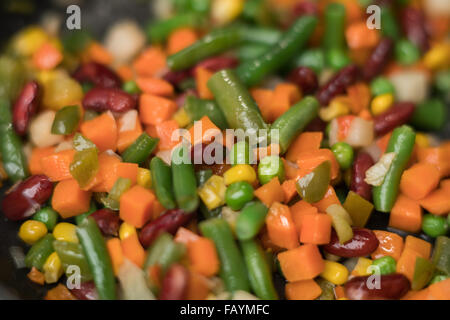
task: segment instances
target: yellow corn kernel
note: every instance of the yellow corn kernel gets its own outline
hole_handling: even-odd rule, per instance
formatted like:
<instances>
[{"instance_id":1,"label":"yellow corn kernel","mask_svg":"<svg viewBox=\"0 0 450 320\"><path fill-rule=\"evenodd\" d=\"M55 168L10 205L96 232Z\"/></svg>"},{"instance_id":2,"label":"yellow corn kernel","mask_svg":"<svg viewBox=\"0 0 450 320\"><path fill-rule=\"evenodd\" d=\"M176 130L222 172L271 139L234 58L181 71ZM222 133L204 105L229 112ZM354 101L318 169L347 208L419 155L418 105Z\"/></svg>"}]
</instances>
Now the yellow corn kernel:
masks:
<instances>
[{"instance_id":1,"label":"yellow corn kernel","mask_svg":"<svg viewBox=\"0 0 450 320\"><path fill-rule=\"evenodd\" d=\"M372 260L367 258L361 257L360 257L357 262L351 274L355 276L364 276L371 275L371 272L368 271L369 266L373 265L372 264Z\"/></svg>"},{"instance_id":2,"label":"yellow corn kernel","mask_svg":"<svg viewBox=\"0 0 450 320\"><path fill-rule=\"evenodd\" d=\"M344 297L340 298L336 300L350 300L348 298Z\"/></svg>"},{"instance_id":3,"label":"yellow corn kernel","mask_svg":"<svg viewBox=\"0 0 450 320\"><path fill-rule=\"evenodd\" d=\"M31 220L26 220L21 226L19 230L19 236L25 243L29 244L33 244L46 235L48 231L46 225L43 223L39 221Z\"/></svg>"},{"instance_id":4,"label":"yellow corn kernel","mask_svg":"<svg viewBox=\"0 0 450 320\"><path fill-rule=\"evenodd\" d=\"M46 283L56 283L58 280L62 275L64 271L63 270L62 264L60 259L56 252L53 252L47 259L44 264L43 268L44 274L44 276Z\"/></svg>"},{"instance_id":5,"label":"yellow corn kernel","mask_svg":"<svg viewBox=\"0 0 450 320\"><path fill-rule=\"evenodd\" d=\"M244 0L213 0L211 7L211 12L212 18L215 23L219 25L223 25L228 23L232 21L240 15L243 9L244 5Z\"/></svg>"},{"instance_id":6,"label":"yellow corn kernel","mask_svg":"<svg viewBox=\"0 0 450 320\"><path fill-rule=\"evenodd\" d=\"M347 281L348 277L348 273L349 275L347 268L343 265L339 263L332 261L325 260L325 267L323 271L320 275L323 278L336 285L341 285L343 284Z\"/></svg>"},{"instance_id":7,"label":"yellow corn kernel","mask_svg":"<svg viewBox=\"0 0 450 320\"><path fill-rule=\"evenodd\" d=\"M173 118L178 124L180 128L183 128L187 126L191 121L191 119L187 113L184 108L180 108L173 116Z\"/></svg>"},{"instance_id":8,"label":"yellow corn kernel","mask_svg":"<svg viewBox=\"0 0 450 320\"><path fill-rule=\"evenodd\" d=\"M328 122L340 116L347 115L350 111L350 106L339 97L335 97L330 103L329 106L325 108L321 108L319 112L319 117L324 121Z\"/></svg>"},{"instance_id":9,"label":"yellow corn kernel","mask_svg":"<svg viewBox=\"0 0 450 320\"><path fill-rule=\"evenodd\" d=\"M137 184L145 188L150 189L152 185L152 180L151 171L147 169L143 168L138 168L137 180Z\"/></svg>"},{"instance_id":10,"label":"yellow corn kernel","mask_svg":"<svg viewBox=\"0 0 450 320\"><path fill-rule=\"evenodd\" d=\"M371 110L373 115L378 115L384 112L389 109L392 105L394 101L394 95L390 93L385 93L387 94L382 94L377 96L372 100L371 105Z\"/></svg>"},{"instance_id":11,"label":"yellow corn kernel","mask_svg":"<svg viewBox=\"0 0 450 320\"><path fill-rule=\"evenodd\" d=\"M425 54L423 59L424 65L428 68L432 70L444 69L444 68L448 67L450 58L450 45L445 43L439 43L434 46Z\"/></svg>"},{"instance_id":12,"label":"yellow corn kernel","mask_svg":"<svg viewBox=\"0 0 450 320\"><path fill-rule=\"evenodd\" d=\"M12 48L15 53L22 56L30 56L42 46L48 39L48 37L44 30L40 27L32 26L25 29L16 35L12 41Z\"/></svg>"},{"instance_id":13,"label":"yellow corn kernel","mask_svg":"<svg viewBox=\"0 0 450 320\"><path fill-rule=\"evenodd\" d=\"M420 147L421 147L425 148L430 146L430 142L428 137L426 134L420 133L416 133L415 143Z\"/></svg>"},{"instance_id":14,"label":"yellow corn kernel","mask_svg":"<svg viewBox=\"0 0 450 320\"><path fill-rule=\"evenodd\" d=\"M69 242L77 243L79 242L78 238L76 234L76 226L73 224L65 222L61 222L56 225L53 231L53 236L54 236L56 240L66 241Z\"/></svg>"},{"instance_id":15,"label":"yellow corn kernel","mask_svg":"<svg viewBox=\"0 0 450 320\"><path fill-rule=\"evenodd\" d=\"M133 226L125 222L123 222L120 227L119 230L119 237L122 241L123 240L131 235L136 234L136 228Z\"/></svg>"},{"instance_id":16,"label":"yellow corn kernel","mask_svg":"<svg viewBox=\"0 0 450 320\"><path fill-rule=\"evenodd\" d=\"M198 193L200 197L209 210L212 210L224 204L225 202L225 196L226 188L224 178L217 175L213 175L198 189Z\"/></svg>"},{"instance_id":17,"label":"yellow corn kernel","mask_svg":"<svg viewBox=\"0 0 450 320\"><path fill-rule=\"evenodd\" d=\"M229 185L235 182L242 181L246 181L250 183L250 184L256 181L257 178L256 173L252 166L251 166L247 164L239 164L234 166L225 172L223 176L226 185Z\"/></svg>"}]
</instances>

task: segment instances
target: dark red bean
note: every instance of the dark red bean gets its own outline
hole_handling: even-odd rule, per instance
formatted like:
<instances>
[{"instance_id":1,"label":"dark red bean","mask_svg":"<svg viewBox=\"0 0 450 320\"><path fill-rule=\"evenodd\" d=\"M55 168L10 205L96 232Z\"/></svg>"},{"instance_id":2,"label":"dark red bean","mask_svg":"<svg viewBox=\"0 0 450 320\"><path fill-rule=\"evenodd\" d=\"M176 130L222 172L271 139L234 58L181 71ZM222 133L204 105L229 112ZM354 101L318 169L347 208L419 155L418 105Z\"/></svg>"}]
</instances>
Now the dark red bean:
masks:
<instances>
[{"instance_id":1,"label":"dark red bean","mask_svg":"<svg viewBox=\"0 0 450 320\"><path fill-rule=\"evenodd\" d=\"M376 135L380 136L388 133L397 127L407 123L413 114L415 107L413 103L407 102L400 102L395 104L385 112L379 115L374 118L374 130Z\"/></svg>"},{"instance_id":2,"label":"dark red bean","mask_svg":"<svg viewBox=\"0 0 450 320\"><path fill-rule=\"evenodd\" d=\"M31 118L36 112L38 107L39 101L39 97L40 87L36 81L31 81L24 86L13 107L13 118L12 120L15 131L21 136L25 134L27 130Z\"/></svg>"},{"instance_id":3,"label":"dark red bean","mask_svg":"<svg viewBox=\"0 0 450 320\"><path fill-rule=\"evenodd\" d=\"M178 230L178 228L185 224L193 217L193 213L186 213L180 209L167 210L163 215L150 222L143 227L139 235L140 242L146 249L161 233L166 232L173 234Z\"/></svg>"},{"instance_id":4,"label":"dark red bean","mask_svg":"<svg viewBox=\"0 0 450 320\"><path fill-rule=\"evenodd\" d=\"M162 289L159 298L161 300L183 300L186 295L189 277L189 273L187 269L182 265L176 263L171 266L164 277L162 285Z\"/></svg>"},{"instance_id":5,"label":"dark red bean","mask_svg":"<svg viewBox=\"0 0 450 320\"><path fill-rule=\"evenodd\" d=\"M16 221L24 220L26 218L34 214L49 199L52 194L53 188L53 184L47 176L43 175L33 175L25 180L17 183L9 190L8 190L3 199L1 205L2 211L9 220Z\"/></svg>"},{"instance_id":6,"label":"dark red bean","mask_svg":"<svg viewBox=\"0 0 450 320\"><path fill-rule=\"evenodd\" d=\"M379 286L376 285L377 277L375 276L360 276L350 279L345 285L345 292L347 297L352 300L397 300L404 296L410 289L410 281L403 274L391 274L387 275L379 275Z\"/></svg>"},{"instance_id":7,"label":"dark red bean","mask_svg":"<svg viewBox=\"0 0 450 320\"><path fill-rule=\"evenodd\" d=\"M294 18L298 18L302 16L309 15L317 15L318 13L318 7L316 3L311 1L298 1L294 6L292 10L293 10L293 14Z\"/></svg>"},{"instance_id":8,"label":"dark red bean","mask_svg":"<svg viewBox=\"0 0 450 320\"><path fill-rule=\"evenodd\" d=\"M330 243L323 246L324 250L329 253L342 257L350 258L351 257L362 257L370 254L378 248L379 242L375 234L369 229L353 227L353 238L350 240L342 244L339 241L337 234L333 228L331 235Z\"/></svg>"},{"instance_id":9,"label":"dark red bean","mask_svg":"<svg viewBox=\"0 0 450 320\"><path fill-rule=\"evenodd\" d=\"M109 110L113 112L124 112L135 108L137 103L136 99L134 97L120 89L114 88L108 88L96 87L87 92L82 102L84 109L97 111L98 112L103 112Z\"/></svg>"},{"instance_id":10,"label":"dark red bean","mask_svg":"<svg viewBox=\"0 0 450 320\"><path fill-rule=\"evenodd\" d=\"M98 294L95 285L93 281L88 281L90 282L82 282L79 289L70 289L70 292L79 300L98 300Z\"/></svg>"},{"instance_id":11,"label":"dark red bean","mask_svg":"<svg viewBox=\"0 0 450 320\"><path fill-rule=\"evenodd\" d=\"M374 161L372 157L367 153L363 152L359 152L354 161L352 167L351 181L350 190L356 193L370 202L372 198L372 186L368 184L364 181L366 172L370 167L374 165Z\"/></svg>"},{"instance_id":12,"label":"dark red bean","mask_svg":"<svg viewBox=\"0 0 450 320\"><path fill-rule=\"evenodd\" d=\"M402 11L400 19L402 28L408 39L419 47L422 52L426 52L429 48L429 37L426 28L426 23L424 14L419 10L413 7L407 7Z\"/></svg>"},{"instance_id":13,"label":"dark red bean","mask_svg":"<svg viewBox=\"0 0 450 320\"><path fill-rule=\"evenodd\" d=\"M195 68L202 67L207 69L212 72L216 72L225 69L233 68L237 66L239 62L235 57L219 56L215 56L217 57L212 57L204 60L200 62L194 67L192 71L193 71L192 76L195 72Z\"/></svg>"},{"instance_id":14,"label":"dark red bean","mask_svg":"<svg viewBox=\"0 0 450 320\"><path fill-rule=\"evenodd\" d=\"M121 80L115 72L104 65L94 62L90 62L81 65L74 73L72 76L79 82L90 82L96 86L107 88L120 88L122 84Z\"/></svg>"},{"instance_id":15,"label":"dark red bean","mask_svg":"<svg viewBox=\"0 0 450 320\"><path fill-rule=\"evenodd\" d=\"M120 223L120 219L117 213L111 210L107 209L100 209L91 214L90 216L95 219L100 230L105 235L117 236L119 228Z\"/></svg>"},{"instance_id":16,"label":"dark red bean","mask_svg":"<svg viewBox=\"0 0 450 320\"><path fill-rule=\"evenodd\" d=\"M323 121L320 117L316 117L308 124L304 131L322 132L326 129L327 123Z\"/></svg>"},{"instance_id":17,"label":"dark red bean","mask_svg":"<svg viewBox=\"0 0 450 320\"><path fill-rule=\"evenodd\" d=\"M391 39L387 38L383 38L378 44L373 51L367 60L363 68L363 76L366 81L370 81L371 80L383 71L383 69L387 63L393 51L394 43Z\"/></svg>"},{"instance_id":18,"label":"dark red bean","mask_svg":"<svg viewBox=\"0 0 450 320\"><path fill-rule=\"evenodd\" d=\"M360 72L358 66L354 65L350 65L343 68L324 85L320 89L316 96L319 101L321 105L326 106L331 101L334 96L345 93L347 87L351 85L356 82L359 76Z\"/></svg>"},{"instance_id":19,"label":"dark red bean","mask_svg":"<svg viewBox=\"0 0 450 320\"><path fill-rule=\"evenodd\" d=\"M163 79L171 83L172 85L177 86L185 80L189 78L191 76L191 72L190 70L172 71L169 70L163 77Z\"/></svg>"},{"instance_id":20,"label":"dark red bean","mask_svg":"<svg viewBox=\"0 0 450 320\"><path fill-rule=\"evenodd\" d=\"M309 94L313 93L317 90L318 86L318 82L317 77L315 73L311 68L305 67L298 67L291 71L288 77L288 81L292 82L301 88L303 94Z\"/></svg>"}]
</instances>

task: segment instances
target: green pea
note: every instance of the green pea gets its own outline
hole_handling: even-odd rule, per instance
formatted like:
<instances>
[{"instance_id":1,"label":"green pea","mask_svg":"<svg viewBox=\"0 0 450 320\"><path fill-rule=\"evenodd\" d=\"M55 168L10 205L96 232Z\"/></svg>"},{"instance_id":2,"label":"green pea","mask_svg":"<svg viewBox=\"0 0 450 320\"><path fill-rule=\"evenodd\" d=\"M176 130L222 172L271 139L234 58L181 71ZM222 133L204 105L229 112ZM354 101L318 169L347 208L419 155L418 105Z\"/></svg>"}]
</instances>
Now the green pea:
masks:
<instances>
[{"instance_id":1,"label":"green pea","mask_svg":"<svg viewBox=\"0 0 450 320\"><path fill-rule=\"evenodd\" d=\"M390 256L384 256L373 261L372 265L379 267L380 273L381 275L385 275L395 273L396 271L396 263L395 259Z\"/></svg>"},{"instance_id":2,"label":"green pea","mask_svg":"<svg viewBox=\"0 0 450 320\"><path fill-rule=\"evenodd\" d=\"M346 52L341 49L330 49L326 54L326 59L328 66L335 70L339 70L346 66L350 64L351 61L349 57L346 53Z\"/></svg>"},{"instance_id":3,"label":"green pea","mask_svg":"<svg viewBox=\"0 0 450 320\"><path fill-rule=\"evenodd\" d=\"M395 88L391 82L386 78L382 76L381 76L372 80L370 84L370 88L372 96L377 96L383 94L392 93L390 94L395 94Z\"/></svg>"},{"instance_id":4,"label":"green pea","mask_svg":"<svg viewBox=\"0 0 450 320\"><path fill-rule=\"evenodd\" d=\"M233 183L227 187L225 197L226 204L234 211L237 211L243 208L245 204L252 200L254 195L253 194L254 190L252 186L248 182L244 181L240 181Z\"/></svg>"},{"instance_id":5,"label":"green pea","mask_svg":"<svg viewBox=\"0 0 450 320\"><path fill-rule=\"evenodd\" d=\"M431 237L435 238L439 236L444 235L447 233L448 229L448 224L445 218L440 216L438 216L431 214L426 214L423 216L422 225L422 229L424 233Z\"/></svg>"},{"instance_id":6,"label":"green pea","mask_svg":"<svg viewBox=\"0 0 450 320\"><path fill-rule=\"evenodd\" d=\"M258 177L261 184L265 184L271 181L273 177L278 177L281 184L284 181L285 175L284 165L280 157L275 155L270 155L272 156L267 156L263 158L260 162L258 166Z\"/></svg>"},{"instance_id":7,"label":"green pea","mask_svg":"<svg viewBox=\"0 0 450 320\"><path fill-rule=\"evenodd\" d=\"M353 162L354 155L353 148L348 144L344 142L339 142L334 144L331 148L331 149L335 156L337 161L342 169L345 170L351 167L351 166Z\"/></svg>"},{"instance_id":8,"label":"green pea","mask_svg":"<svg viewBox=\"0 0 450 320\"><path fill-rule=\"evenodd\" d=\"M443 275L435 275L430 282L430 285L447 279L450 278L449 276Z\"/></svg>"},{"instance_id":9,"label":"green pea","mask_svg":"<svg viewBox=\"0 0 450 320\"><path fill-rule=\"evenodd\" d=\"M245 141L239 141L233 145L232 149L230 153L230 160L232 165L241 164L248 164L252 163L252 154L250 150L249 144Z\"/></svg>"},{"instance_id":10,"label":"green pea","mask_svg":"<svg viewBox=\"0 0 450 320\"><path fill-rule=\"evenodd\" d=\"M137 94L141 92L141 91L137 85L135 81L131 80L127 81L128 82L123 83L122 88L124 91L130 94Z\"/></svg>"},{"instance_id":11,"label":"green pea","mask_svg":"<svg viewBox=\"0 0 450 320\"><path fill-rule=\"evenodd\" d=\"M42 208L33 215L32 219L44 223L49 231L53 230L58 220L58 213L50 207L46 207Z\"/></svg>"},{"instance_id":12,"label":"green pea","mask_svg":"<svg viewBox=\"0 0 450 320\"><path fill-rule=\"evenodd\" d=\"M420 50L415 44L408 40L404 39L398 41L395 45L395 50L394 48L396 61L397 61L401 64L405 65L409 65L414 63L420 59Z\"/></svg>"}]
</instances>

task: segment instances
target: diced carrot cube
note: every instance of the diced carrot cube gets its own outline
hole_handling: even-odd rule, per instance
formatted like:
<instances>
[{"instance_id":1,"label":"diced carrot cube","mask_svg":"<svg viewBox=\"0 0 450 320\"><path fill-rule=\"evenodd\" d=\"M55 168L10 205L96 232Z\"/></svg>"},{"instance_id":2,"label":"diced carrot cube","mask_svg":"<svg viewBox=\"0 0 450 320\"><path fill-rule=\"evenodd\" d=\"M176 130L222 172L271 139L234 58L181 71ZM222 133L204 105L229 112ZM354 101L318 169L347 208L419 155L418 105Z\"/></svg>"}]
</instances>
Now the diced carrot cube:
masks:
<instances>
[{"instance_id":1,"label":"diced carrot cube","mask_svg":"<svg viewBox=\"0 0 450 320\"><path fill-rule=\"evenodd\" d=\"M311 204L319 210L319 212L326 212L326 210L329 206L333 204L337 204L340 205L340 202L337 196L333 187L331 186L330 185L321 201Z\"/></svg>"},{"instance_id":2,"label":"diced carrot cube","mask_svg":"<svg viewBox=\"0 0 450 320\"><path fill-rule=\"evenodd\" d=\"M254 195L263 203L268 207L271 207L272 204L276 202L284 202L285 198L284 197L284 192L281 186L277 177L275 177L269 182L263 185L254 191Z\"/></svg>"},{"instance_id":3,"label":"diced carrot cube","mask_svg":"<svg viewBox=\"0 0 450 320\"><path fill-rule=\"evenodd\" d=\"M401 179L400 185L400 189L402 193L410 198L415 200L419 200L423 198L429 194L433 190L438 186L440 178L440 173L438 169L433 165L428 163L417 163L403 173Z\"/></svg>"},{"instance_id":4,"label":"diced carrot cube","mask_svg":"<svg viewBox=\"0 0 450 320\"><path fill-rule=\"evenodd\" d=\"M162 70L166 68L166 56L162 49L157 47L152 47L143 51L137 58L133 63L133 67L139 76L155 76L159 74Z\"/></svg>"},{"instance_id":5,"label":"diced carrot cube","mask_svg":"<svg viewBox=\"0 0 450 320\"><path fill-rule=\"evenodd\" d=\"M420 205L429 212L436 215L445 215L450 212L450 188L439 188L428 195L424 198L419 201Z\"/></svg>"},{"instance_id":6,"label":"diced carrot cube","mask_svg":"<svg viewBox=\"0 0 450 320\"><path fill-rule=\"evenodd\" d=\"M195 76L197 92L198 92L200 98L205 99L212 99L215 97L214 96L207 86L207 83L210 78L213 74L214 73L205 68L201 67L197 67L195 70Z\"/></svg>"},{"instance_id":7,"label":"diced carrot cube","mask_svg":"<svg viewBox=\"0 0 450 320\"><path fill-rule=\"evenodd\" d=\"M290 207L291 212L297 232L301 235L302 222L305 215L317 214L318 212L317 208L313 206L307 202L303 200L300 200Z\"/></svg>"},{"instance_id":8,"label":"diced carrot cube","mask_svg":"<svg viewBox=\"0 0 450 320\"><path fill-rule=\"evenodd\" d=\"M422 211L418 202L400 194L397 199L390 213L389 226L400 229L406 231L413 232L417 232L421 229L422 219Z\"/></svg>"},{"instance_id":9,"label":"diced carrot cube","mask_svg":"<svg viewBox=\"0 0 450 320\"><path fill-rule=\"evenodd\" d=\"M298 239L298 235L294 223L292 219L291 213L288 207L277 202L276 202L271 205L268 215L266 217L266 224L269 237L272 243L280 247L290 249L297 247L299 244Z\"/></svg>"},{"instance_id":10,"label":"diced carrot cube","mask_svg":"<svg viewBox=\"0 0 450 320\"><path fill-rule=\"evenodd\" d=\"M313 279L323 271L325 267L324 261L317 246L310 244L306 244L296 248L285 251L278 254L278 258L284 277L290 282Z\"/></svg>"},{"instance_id":11,"label":"diced carrot cube","mask_svg":"<svg viewBox=\"0 0 450 320\"><path fill-rule=\"evenodd\" d=\"M371 254L371 259L376 259L380 258L384 256L391 256L397 261L400 257L404 247L404 243L402 237L394 233L386 231L378 230L373 230L376 236L379 241L379 245L377 249Z\"/></svg>"},{"instance_id":12,"label":"diced carrot cube","mask_svg":"<svg viewBox=\"0 0 450 320\"><path fill-rule=\"evenodd\" d=\"M59 213L62 218L66 219L83 213L88 211L90 207L91 192L81 190L78 183L75 179L68 179L59 182L54 189L52 200L52 205L53 209Z\"/></svg>"},{"instance_id":13,"label":"diced carrot cube","mask_svg":"<svg viewBox=\"0 0 450 320\"><path fill-rule=\"evenodd\" d=\"M70 165L74 159L75 150L70 149L68 150L64 150L41 158L40 162L43 173L47 176L53 181L60 181L72 178L70 171Z\"/></svg>"},{"instance_id":14,"label":"diced carrot cube","mask_svg":"<svg viewBox=\"0 0 450 320\"><path fill-rule=\"evenodd\" d=\"M302 225L300 235L300 242L302 243L322 245L330 243L331 231L331 217L326 214L311 214L303 216Z\"/></svg>"},{"instance_id":15,"label":"diced carrot cube","mask_svg":"<svg viewBox=\"0 0 450 320\"><path fill-rule=\"evenodd\" d=\"M137 234L132 234L121 240L121 246L123 251L123 255L137 266L140 268L142 268L144 264L146 255L145 251L140 242L138 238Z\"/></svg>"},{"instance_id":16,"label":"diced carrot cube","mask_svg":"<svg viewBox=\"0 0 450 320\"><path fill-rule=\"evenodd\" d=\"M169 120L177 108L176 103L169 99L157 96L150 94L142 94L140 97L139 109L140 113L141 121L146 124L151 125L156 125L164 121Z\"/></svg>"},{"instance_id":17,"label":"diced carrot cube","mask_svg":"<svg viewBox=\"0 0 450 320\"><path fill-rule=\"evenodd\" d=\"M122 195L120 199L120 218L129 224L137 228L143 227L147 221L151 218L153 205L155 198L154 194L149 190L142 187L138 185L135 185L124 193Z\"/></svg>"},{"instance_id":18,"label":"diced carrot cube","mask_svg":"<svg viewBox=\"0 0 450 320\"><path fill-rule=\"evenodd\" d=\"M97 146L100 151L104 151L109 150L115 151L117 147L118 132L116 122L112 113L108 111L95 118L91 120L86 121L81 124L80 130L83 135L90 140Z\"/></svg>"},{"instance_id":19,"label":"diced carrot cube","mask_svg":"<svg viewBox=\"0 0 450 320\"><path fill-rule=\"evenodd\" d=\"M33 148L29 161L29 169L31 174L33 175L44 174L44 172L41 165L41 159L47 156L54 154L55 147L46 147L44 148Z\"/></svg>"},{"instance_id":20,"label":"diced carrot cube","mask_svg":"<svg viewBox=\"0 0 450 320\"><path fill-rule=\"evenodd\" d=\"M416 252L421 257L425 259L429 259L430 257L432 247L431 243L428 242L419 238L409 235L406 238L404 246L404 250L409 249L410 249Z\"/></svg>"},{"instance_id":21,"label":"diced carrot cube","mask_svg":"<svg viewBox=\"0 0 450 320\"><path fill-rule=\"evenodd\" d=\"M292 162L297 162L298 157L301 153L310 151L319 150L323 137L323 132L303 132L293 141L288 150L286 154L286 159Z\"/></svg>"},{"instance_id":22,"label":"diced carrot cube","mask_svg":"<svg viewBox=\"0 0 450 320\"><path fill-rule=\"evenodd\" d=\"M108 240L107 239L106 244L111 261L112 262L115 275L117 275L120 267L122 264L124 260L123 252L120 239L118 238L112 238Z\"/></svg>"},{"instance_id":23,"label":"diced carrot cube","mask_svg":"<svg viewBox=\"0 0 450 320\"><path fill-rule=\"evenodd\" d=\"M320 296L322 292L321 288L314 280L310 279L311 280L304 280L288 283L286 284L285 289L286 298L289 300L313 300Z\"/></svg>"}]
</instances>

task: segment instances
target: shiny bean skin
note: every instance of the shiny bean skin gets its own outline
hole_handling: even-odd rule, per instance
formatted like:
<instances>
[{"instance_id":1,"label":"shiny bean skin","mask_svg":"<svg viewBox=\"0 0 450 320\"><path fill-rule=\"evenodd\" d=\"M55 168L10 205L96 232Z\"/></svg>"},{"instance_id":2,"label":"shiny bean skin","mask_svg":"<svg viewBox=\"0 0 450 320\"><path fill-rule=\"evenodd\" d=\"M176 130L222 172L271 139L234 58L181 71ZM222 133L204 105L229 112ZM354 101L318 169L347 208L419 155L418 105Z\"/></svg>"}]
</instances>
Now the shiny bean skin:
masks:
<instances>
[{"instance_id":1,"label":"shiny bean skin","mask_svg":"<svg viewBox=\"0 0 450 320\"><path fill-rule=\"evenodd\" d=\"M74 73L72 76L79 82L90 82L96 86L107 88L120 88L122 83L122 82L115 72L110 69L104 65L94 62L90 62L81 65Z\"/></svg>"},{"instance_id":2,"label":"shiny bean skin","mask_svg":"<svg viewBox=\"0 0 450 320\"><path fill-rule=\"evenodd\" d=\"M425 18L422 12L415 8L409 6L402 11L400 18L402 28L408 39L419 47L422 52L426 52L429 48L429 37L426 28L426 23Z\"/></svg>"},{"instance_id":3,"label":"shiny bean skin","mask_svg":"<svg viewBox=\"0 0 450 320\"><path fill-rule=\"evenodd\" d=\"M363 152L359 152L355 159L353 163L352 168L351 180L350 189L362 197L371 202L372 196L372 186L368 184L364 181L366 172L370 167L374 165L374 161L371 156L367 153Z\"/></svg>"},{"instance_id":4,"label":"shiny bean skin","mask_svg":"<svg viewBox=\"0 0 450 320\"><path fill-rule=\"evenodd\" d=\"M316 96L322 106L326 106L335 96L345 93L347 87L351 85L356 82L359 76L360 72L358 66L354 65L350 65L343 68L335 75L324 85L320 88Z\"/></svg>"},{"instance_id":5,"label":"shiny bean skin","mask_svg":"<svg viewBox=\"0 0 450 320\"><path fill-rule=\"evenodd\" d=\"M379 275L379 287L376 286L377 277L373 276L360 276L350 279L345 285L345 292L347 297L352 300L397 300L404 296L410 290L410 282L403 274L391 274L387 275Z\"/></svg>"},{"instance_id":6,"label":"shiny bean skin","mask_svg":"<svg viewBox=\"0 0 450 320\"><path fill-rule=\"evenodd\" d=\"M185 298L186 294L189 277L189 273L187 269L181 264L175 263L170 267L165 275L163 280L161 292L159 298L161 300L182 300Z\"/></svg>"},{"instance_id":7,"label":"shiny bean skin","mask_svg":"<svg viewBox=\"0 0 450 320\"><path fill-rule=\"evenodd\" d=\"M228 69L233 68L237 66L239 62L236 58L232 57L222 56L215 56L217 57L212 57L204 60L200 62L193 68L194 73L196 68L201 67L207 69L212 72L216 72L224 69Z\"/></svg>"},{"instance_id":8,"label":"shiny bean skin","mask_svg":"<svg viewBox=\"0 0 450 320\"><path fill-rule=\"evenodd\" d=\"M82 102L84 109L89 110L100 112L108 111L121 113L135 108L137 104L136 99L131 95L119 89L115 88L108 88L96 87L87 92Z\"/></svg>"},{"instance_id":9,"label":"shiny bean skin","mask_svg":"<svg viewBox=\"0 0 450 320\"><path fill-rule=\"evenodd\" d=\"M156 219L150 222L143 227L139 235L139 239L142 245L146 248L158 237L161 233L166 232L173 234L178 230L178 228L185 224L193 217L192 213L187 214L183 210L179 209L172 209L174 210L169 210Z\"/></svg>"},{"instance_id":10,"label":"shiny bean skin","mask_svg":"<svg viewBox=\"0 0 450 320\"><path fill-rule=\"evenodd\" d=\"M317 90L318 86L318 81L317 77L315 73L311 68L305 67L298 67L291 71L288 77L288 80L296 85L301 88L303 94L312 94Z\"/></svg>"},{"instance_id":11,"label":"shiny bean skin","mask_svg":"<svg viewBox=\"0 0 450 320\"><path fill-rule=\"evenodd\" d=\"M388 133L397 127L407 123L413 114L415 107L413 103L407 102L400 102L395 104L385 112L379 115L374 118L374 128L376 136L381 136Z\"/></svg>"},{"instance_id":12,"label":"shiny bean skin","mask_svg":"<svg viewBox=\"0 0 450 320\"><path fill-rule=\"evenodd\" d=\"M18 135L22 136L26 134L28 126L32 117L36 113L38 106L39 102L39 98L40 88L36 81L33 81L26 83L14 104L13 109L13 118L12 120L14 129Z\"/></svg>"},{"instance_id":13,"label":"shiny bean skin","mask_svg":"<svg viewBox=\"0 0 450 320\"><path fill-rule=\"evenodd\" d=\"M99 209L89 216L95 219L100 230L105 235L117 236L120 224L120 220L119 215L115 212L111 210L107 209Z\"/></svg>"},{"instance_id":14,"label":"shiny bean skin","mask_svg":"<svg viewBox=\"0 0 450 320\"><path fill-rule=\"evenodd\" d=\"M393 50L394 44L392 40L388 38L383 38L375 48L372 53L367 60L364 66L362 71L363 77L366 81L370 81L375 77L382 72L384 67L388 62Z\"/></svg>"},{"instance_id":15,"label":"shiny bean skin","mask_svg":"<svg viewBox=\"0 0 450 320\"><path fill-rule=\"evenodd\" d=\"M363 257L368 255L375 251L379 245L379 241L374 233L370 230L365 228L361 228L353 227L353 238L350 240L342 244L340 243L336 232L332 230L330 242L326 245L323 246L324 250L329 253L342 257L348 258L355 257Z\"/></svg>"},{"instance_id":16,"label":"shiny bean skin","mask_svg":"<svg viewBox=\"0 0 450 320\"><path fill-rule=\"evenodd\" d=\"M34 214L44 204L45 204L52 194L53 188L53 184L47 176L43 175L33 175L25 180L17 183L5 194L1 204L1 209L4 214L9 220L16 221L24 220L26 218Z\"/></svg>"},{"instance_id":17,"label":"shiny bean skin","mask_svg":"<svg viewBox=\"0 0 450 320\"><path fill-rule=\"evenodd\" d=\"M98 300L98 296L97 291L95 285L93 281L88 281L90 282L84 282L80 283L80 288L76 289L71 289L70 292L79 300Z\"/></svg>"}]
</instances>

